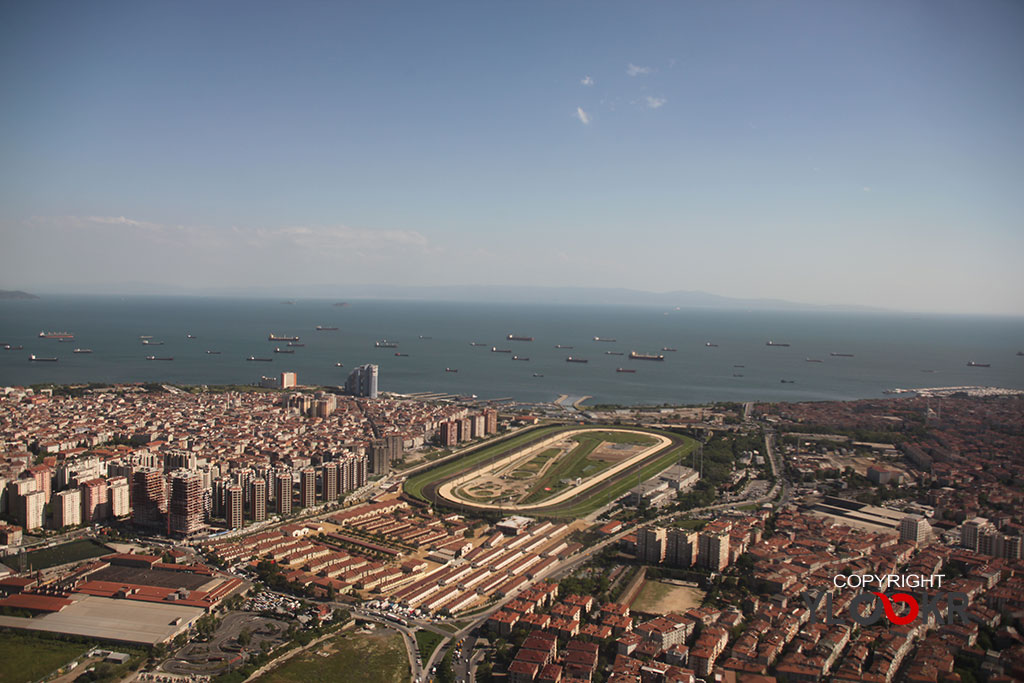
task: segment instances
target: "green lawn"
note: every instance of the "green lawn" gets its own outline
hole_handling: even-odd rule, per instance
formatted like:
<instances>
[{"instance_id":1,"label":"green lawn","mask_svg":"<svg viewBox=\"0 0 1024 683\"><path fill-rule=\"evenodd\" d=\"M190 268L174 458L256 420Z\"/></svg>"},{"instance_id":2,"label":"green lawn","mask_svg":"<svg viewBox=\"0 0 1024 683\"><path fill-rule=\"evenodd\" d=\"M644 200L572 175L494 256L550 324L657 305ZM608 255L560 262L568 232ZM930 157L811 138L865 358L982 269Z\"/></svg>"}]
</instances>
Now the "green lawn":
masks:
<instances>
[{"instance_id":1,"label":"green lawn","mask_svg":"<svg viewBox=\"0 0 1024 683\"><path fill-rule=\"evenodd\" d=\"M446 478L472 466L486 461L492 458L503 455L516 448L551 435L557 431L565 431L574 427L562 426L554 426L537 429L506 439L501 440L466 456L458 458L441 466L427 470L409 478L405 484L405 491L410 495L425 501L422 489L432 482Z\"/></svg>"},{"instance_id":2,"label":"green lawn","mask_svg":"<svg viewBox=\"0 0 1024 683\"><path fill-rule=\"evenodd\" d=\"M66 563L79 561L104 555L111 554L112 550L92 540L77 540L50 548L33 551L26 553L26 563L32 569L44 569Z\"/></svg>"},{"instance_id":3,"label":"green lawn","mask_svg":"<svg viewBox=\"0 0 1024 683\"><path fill-rule=\"evenodd\" d=\"M669 451L655 460L649 462L640 469L631 471L629 475L615 480L611 483L581 501L567 503L563 506L558 506L542 511L542 514L563 518L580 518L607 504L621 496L632 487L636 485L638 474L640 480L646 480L679 461L692 451L697 443L688 437L678 437L684 440L683 445Z\"/></svg>"},{"instance_id":4,"label":"green lawn","mask_svg":"<svg viewBox=\"0 0 1024 683\"><path fill-rule=\"evenodd\" d=\"M415 635L420 654L421 662L425 665L436 648L444 638L441 635L428 630L418 630Z\"/></svg>"},{"instance_id":5,"label":"green lawn","mask_svg":"<svg viewBox=\"0 0 1024 683\"><path fill-rule=\"evenodd\" d=\"M706 526L709 520L699 519L686 519L675 522L672 526L693 530L699 530Z\"/></svg>"},{"instance_id":6,"label":"green lawn","mask_svg":"<svg viewBox=\"0 0 1024 683\"><path fill-rule=\"evenodd\" d=\"M363 683L403 683L409 679L409 665L402 636L390 630L382 630L371 635L351 634L339 635L293 657L256 679L261 683L304 683L308 681L359 681Z\"/></svg>"},{"instance_id":7,"label":"green lawn","mask_svg":"<svg viewBox=\"0 0 1024 683\"><path fill-rule=\"evenodd\" d=\"M546 472L523 502L528 503L540 502L555 495L566 487L561 481L592 477L614 464L607 461L593 460L588 456L603 443L624 443L648 446L657 442L654 438L636 434L611 431L598 431L579 435L573 438L579 445Z\"/></svg>"},{"instance_id":8,"label":"green lawn","mask_svg":"<svg viewBox=\"0 0 1024 683\"><path fill-rule=\"evenodd\" d=\"M78 657L89 649L89 645L82 643L72 643L46 639L13 631L0 631L0 683L26 683L37 680L49 674Z\"/></svg>"},{"instance_id":9,"label":"green lawn","mask_svg":"<svg viewBox=\"0 0 1024 683\"><path fill-rule=\"evenodd\" d=\"M537 514L557 518L582 517L618 498L636 484L638 473L641 479L648 479L688 455L697 442L687 437L656 430L642 430L669 436L683 441L682 445L667 452L637 470L632 468L628 476L613 479L612 483L603 483L581 500L568 502L546 509L538 510ZM493 458L508 454L511 450L542 439L560 431L577 430L579 426L550 426L537 429L497 442L469 455L411 477L405 484L405 492L424 501L423 489L432 482L439 481L471 468ZM587 463L581 464L601 440L622 443L653 444L653 438L635 434L615 433L614 428L582 435L577 439L581 441L597 441L587 449L582 443L562 460L568 460L573 453L581 457L574 459L582 472ZM560 470L563 463L556 463ZM543 492L550 496L552 492Z\"/></svg>"},{"instance_id":10,"label":"green lawn","mask_svg":"<svg viewBox=\"0 0 1024 683\"><path fill-rule=\"evenodd\" d=\"M597 438L602 441L614 443L624 443L642 445L652 445L657 441L653 438L633 433L611 430L613 431L592 432L585 435L590 438Z\"/></svg>"},{"instance_id":11,"label":"green lawn","mask_svg":"<svg viewBox=\"0 0 1024 683\"><path fill-rule=\"evenodd\" d=\"M584 476L583 470L588 456L601 444L602 440L598 438L588 435L575 437L578 445L550 468L541 479L537 481L530 493L522 502L531 503L539 502L556 494L565 487L561 480ZM610 463L603 463L605 467Z\"/></svg>"}]
</instances>

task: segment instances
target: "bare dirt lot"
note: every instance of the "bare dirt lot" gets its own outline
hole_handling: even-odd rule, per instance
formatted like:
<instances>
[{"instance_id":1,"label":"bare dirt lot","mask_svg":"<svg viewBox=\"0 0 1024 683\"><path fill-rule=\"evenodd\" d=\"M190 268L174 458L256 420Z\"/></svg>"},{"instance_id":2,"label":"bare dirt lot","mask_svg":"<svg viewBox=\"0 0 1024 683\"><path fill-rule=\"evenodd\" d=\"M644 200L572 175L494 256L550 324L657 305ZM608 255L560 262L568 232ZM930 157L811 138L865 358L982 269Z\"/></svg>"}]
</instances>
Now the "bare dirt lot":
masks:
<instances>
[{"instance_id":1,"label":"bare dirt lot","mask_svg":"<svg viewBox=\"0 0 1024 683\"><path fill-rule=\"evenodd\" d=\"M647 580L637 598L631 606L631 610L653 613L682 612L694 607L699 607L704 597L705 592L695 587L687 586L674 582L651 580Z\"/></svg>"}]
</instances>

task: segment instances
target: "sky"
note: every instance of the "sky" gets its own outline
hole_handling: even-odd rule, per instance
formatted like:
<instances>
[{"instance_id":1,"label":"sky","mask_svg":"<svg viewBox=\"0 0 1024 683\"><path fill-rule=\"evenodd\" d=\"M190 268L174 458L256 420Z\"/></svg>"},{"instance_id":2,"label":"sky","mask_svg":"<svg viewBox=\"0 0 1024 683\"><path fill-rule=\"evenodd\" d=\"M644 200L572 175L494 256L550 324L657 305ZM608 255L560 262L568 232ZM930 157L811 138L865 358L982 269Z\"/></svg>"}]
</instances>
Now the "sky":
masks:
<instances>
[{"instance_id":1,"label":"sky","mask_svg":"<svg viewBox=\"0 0 1024 683\"><path fill-rule=\"evenodd\" d=\"M42 2L0 2L0 288L47 292L149 287L194 289L298 284L501 285L622 287L650 291L699 290L727 296L937 312L1024 313L1024 4L1013 0L572 2L103 2Z\"/></svg>"}]
</instances>

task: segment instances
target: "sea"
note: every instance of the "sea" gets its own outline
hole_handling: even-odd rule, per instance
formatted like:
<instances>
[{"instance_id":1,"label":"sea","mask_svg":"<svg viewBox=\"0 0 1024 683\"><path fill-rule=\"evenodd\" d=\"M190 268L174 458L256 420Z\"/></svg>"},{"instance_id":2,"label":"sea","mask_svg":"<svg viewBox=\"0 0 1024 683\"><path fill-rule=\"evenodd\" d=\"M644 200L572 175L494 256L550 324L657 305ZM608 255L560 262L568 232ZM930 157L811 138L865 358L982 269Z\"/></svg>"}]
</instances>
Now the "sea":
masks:
<instances>
[{"instance_id":1,"label":"sea","mask_svg":"<svg viewBox=\"0 0 1024 683\"><path fill-rule=\"evenodd\" d=\"M300 384L338 386L358 364L378 364L380 390L406 394L427 392L532 403L587 396L589 404L656 405L712 402L843 400L883 396L884 390L958 386L991 386L1024 390L1024 322L1024 318L893 313L683 309L628 306L368 300L262 300L249 298L49 296L36 300L0 301L0 345L24 346L21 350L0 350L0 385L69 384L92 382L151 382L194 385L256 384L262 377L294 370ZM74 341L64 342L39 337L40 331L73 333ZM267 340L270 334L300 337L300 347ZM630 360L629 352L664 355L664 361ZM58 362L29 362L29 355L58 358ZM382 339L396 342L396 348L375 347ZM566 362L567 357L587 359L586 363ZM250 356L273 359L268 362L246 360ZM510 334L534 341L508 340ZM146 360L148 355L174 360ZM990 367L968 367L970 361ZM274 353L275 347L295 353Z\"/></svg>"}]
</instances>

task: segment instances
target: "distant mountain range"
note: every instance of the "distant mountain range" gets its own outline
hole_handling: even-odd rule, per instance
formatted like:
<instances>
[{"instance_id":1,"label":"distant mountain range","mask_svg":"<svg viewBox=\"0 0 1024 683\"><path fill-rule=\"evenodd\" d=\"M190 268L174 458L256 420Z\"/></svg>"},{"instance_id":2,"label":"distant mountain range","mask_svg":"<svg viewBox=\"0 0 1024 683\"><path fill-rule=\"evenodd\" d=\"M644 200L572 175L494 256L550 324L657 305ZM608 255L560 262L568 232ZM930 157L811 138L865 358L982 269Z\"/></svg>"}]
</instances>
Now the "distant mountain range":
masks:
<instances>
[{"instance_id":1,"label":"distant mountain range","mask_svg":"<svg viewBox=\"0 0 1024 683\"><path fill-rule=\"evenodd\" d=\"M352 299L372 299L475 302L484 303L537 303L587 305L626 305L737 310L818 311L851 312L882 312L886 309L865 306L808 304L777 299L734 298L698 291L649 292L624 288L514 286L489 285L473 286L432 286L420 287L397 285L284 285L245 287L214 287L192 288L177 286L159 286L142 283L125 283L118 285L82 287L78 286L53 287L52 294L66 293L107 295L221 296L247 298L300 299L315 298L342 301Z\"/></svg>"},{"instance_id":2,"label":"distant mountain range","mask_svg":"<svg viewBox=\"0 0 1024 683\"><path fill-rule=\"evenodd\" d=\"M38 296L19 290L0 290L0 300L25 300L38 299Z\"/></svg>"}]
</instances>

